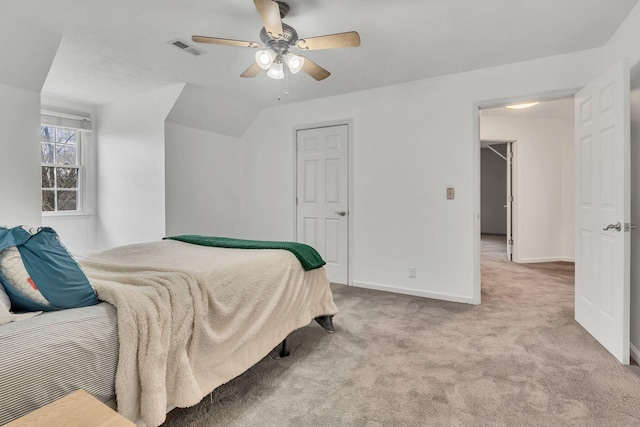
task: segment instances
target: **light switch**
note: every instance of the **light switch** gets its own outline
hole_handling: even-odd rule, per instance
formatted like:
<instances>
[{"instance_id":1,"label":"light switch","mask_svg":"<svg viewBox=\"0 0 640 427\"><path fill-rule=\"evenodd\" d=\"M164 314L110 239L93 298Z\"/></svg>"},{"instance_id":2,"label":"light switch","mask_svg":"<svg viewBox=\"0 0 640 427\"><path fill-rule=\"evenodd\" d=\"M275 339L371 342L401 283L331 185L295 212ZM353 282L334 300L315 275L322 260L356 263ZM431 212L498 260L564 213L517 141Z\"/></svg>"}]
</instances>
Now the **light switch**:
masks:
<instances>
[{"instance_id":1,"label":"light switch","mask_svg":"<svg viewBox=\"0 0 640 427\"><path fill-rule=\"evenodd\" d=\"M446 195L447 199L451 199L450 200L455 198L455 191L453 187L448 187L446 191Z\"/></svg>"}]
</instances>

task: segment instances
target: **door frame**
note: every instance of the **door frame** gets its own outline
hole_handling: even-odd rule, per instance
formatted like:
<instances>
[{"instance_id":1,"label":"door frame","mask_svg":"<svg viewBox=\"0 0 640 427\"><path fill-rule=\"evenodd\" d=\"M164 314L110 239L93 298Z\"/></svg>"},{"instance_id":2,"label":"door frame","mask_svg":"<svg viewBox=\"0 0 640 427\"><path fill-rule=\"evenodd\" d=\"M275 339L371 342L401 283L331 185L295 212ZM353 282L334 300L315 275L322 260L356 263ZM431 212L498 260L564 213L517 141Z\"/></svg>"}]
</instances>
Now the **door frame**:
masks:
<instances>
[{"instance_id":1,"label":"door frame","mask_svg":"<svg viewBox=\"0 0 640 427\"><path fill-rule=\"evenodd\" d=\"M510 104L522 103L534 99L541 102L555 100L565 98L573 98L581 88L569 88L562 90L532 93L524 95L486 100L477 101L472 103L471 110L473 127L472 131L474 148L472 151L472 178L474 181L471 186L473 190L473 211L472 215L473 243L473 263L474 267L473 278L473 287L472 304L481 304L481 265L480 242L481 228L480 215L481 211L480 166L481 141L480 134L480 110L485 109L503 107Z\"/></svg>"},{"instance_id":2,"label":"door frame","mask_svg":"<svg viewBox=\"0 0 640 427\"><path fill-rule=\"evenodd\" d=\"M347 256L347 285L352 286L352 281L353 262L354 258L353 253L354 242L353 233L353 216L354 212L353 199L353 153L354 149L353 124L353 119L336 120L297 125L292 128L292 144L291 144L293 164L292 184L292 197L291 202L292 206L293 230L294 241L297 241L297 205L296 201L297 195L297 178L298 174L297 165L297 132L303 130L331 127L345 125L347 126L348 144L347 174L348 184L347 188L348 196L347 207L348 205L347 225L348 229Z\"/></svg>"}]
</instances>

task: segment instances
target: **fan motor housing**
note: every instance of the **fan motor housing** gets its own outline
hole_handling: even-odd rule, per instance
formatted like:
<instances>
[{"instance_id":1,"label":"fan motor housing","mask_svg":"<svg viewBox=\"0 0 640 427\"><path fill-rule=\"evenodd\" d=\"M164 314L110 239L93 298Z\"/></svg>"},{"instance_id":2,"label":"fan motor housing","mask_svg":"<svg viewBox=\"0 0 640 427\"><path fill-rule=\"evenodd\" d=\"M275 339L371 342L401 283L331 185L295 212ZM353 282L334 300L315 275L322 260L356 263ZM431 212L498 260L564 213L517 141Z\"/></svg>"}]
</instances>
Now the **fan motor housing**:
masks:
<instances>
[{"instance_id":1,"label":"fan motor housing","mask_svg":"<svg viewBox=\"0 0 640 427\"><path fill-rule=\"evenodd\" d=\"M292 45L296 43L298 39L298 35L295 29L289 25L283 22L282 24L283 32L283 37L278 39L273 38L266 30L263 26L260 32L260 39L266 46L276 41L284 41L290 45Z\"/></svg>"},{"instance_id":2,"label":"fan motor housing","mask_svg":"<svg viewBox=\"0 0 640 427\"><path fill-rule=\"evenodd\" d=\"M263 26L260 32L260 39L264 44L277 50L282 50L282 48L287 48L290 46L294 46L298 39L298 35L295 29L289 25L282 22L283 33L284 33L283 37L278 39L274 38L269 34Z\"/></svg>"}]
</instances>

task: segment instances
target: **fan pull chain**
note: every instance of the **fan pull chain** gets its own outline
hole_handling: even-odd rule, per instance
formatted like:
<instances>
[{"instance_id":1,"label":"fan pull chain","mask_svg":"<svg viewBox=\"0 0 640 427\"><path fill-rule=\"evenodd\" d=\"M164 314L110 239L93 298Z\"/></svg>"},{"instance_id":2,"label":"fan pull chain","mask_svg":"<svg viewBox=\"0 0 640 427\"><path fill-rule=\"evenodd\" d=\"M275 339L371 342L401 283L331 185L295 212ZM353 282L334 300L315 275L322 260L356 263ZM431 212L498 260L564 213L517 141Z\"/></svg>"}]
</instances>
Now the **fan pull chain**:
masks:
<instances>
[{"instance_id":1,"label":"fan pull chain","mask_svg":"<svg viewBox=\"0 0 640 427\"><path fill-rule=\"evenodd\" d=\"M285 67L285 89L284 94L287 96L289 96L288 87L290 71L289 71L288 67Z\"/></svg>"},{"instance_id":2,"label":"fan pull chain","mask_svg":"<svg viewBox=\"0 0 640 427\"><path fill-rule=\"evenodd\" d=\"M288 90L289 76L290 73L286 66L284 69L284 77L282 85L284 85L284 90L283 92L285 96L289 96L290 94ZM278 101L281 101L282 97L281 95L278 95Z\"/></svg>"}]
</instances>

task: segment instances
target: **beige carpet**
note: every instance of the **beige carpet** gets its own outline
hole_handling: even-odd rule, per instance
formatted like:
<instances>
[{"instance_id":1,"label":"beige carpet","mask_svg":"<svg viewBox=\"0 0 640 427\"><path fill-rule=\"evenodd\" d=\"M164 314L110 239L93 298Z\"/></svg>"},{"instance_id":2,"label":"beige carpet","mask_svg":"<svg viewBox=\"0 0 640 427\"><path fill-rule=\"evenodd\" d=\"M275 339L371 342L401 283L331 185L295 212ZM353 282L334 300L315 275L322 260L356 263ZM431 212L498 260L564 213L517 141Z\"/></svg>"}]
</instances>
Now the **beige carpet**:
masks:
<instances>
[{"instance_id":1,"label":"beige carpet","mask_svg":"<svg viewBox=\"0 0 640 427\"><path fill-rule=\"evenodd\" d=\"M194 408L187 409L166 423L167 427L204 426L640 426L640 367L620 365L573 320L573 264L557 263L518 265L506 262L503 244L490 239L483 242L482 304L478 306L445 302L350 287L336 287L335 298L341 313L335 318L336 334L327 334L315 323L296 332L290 337L292 355L281 360L275 351L246 373L220 388Z\"/></svg>"}]
</instances>

